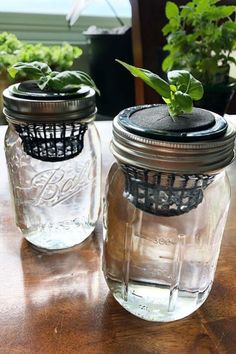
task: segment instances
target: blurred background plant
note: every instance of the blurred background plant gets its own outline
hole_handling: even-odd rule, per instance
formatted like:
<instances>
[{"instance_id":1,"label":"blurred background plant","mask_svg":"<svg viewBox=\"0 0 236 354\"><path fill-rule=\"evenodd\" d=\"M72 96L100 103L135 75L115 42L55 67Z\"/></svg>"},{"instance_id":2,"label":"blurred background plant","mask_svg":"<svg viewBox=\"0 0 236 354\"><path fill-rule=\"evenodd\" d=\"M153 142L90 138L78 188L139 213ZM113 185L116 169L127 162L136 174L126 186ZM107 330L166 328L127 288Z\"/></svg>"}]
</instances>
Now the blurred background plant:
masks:
<instances>
[{"instance_id":1,"label":"blurred background plant","mask_svg":"<svg viewBox=\"0 0 236 354\"><path fill-rule=\"evenodd\" d=\"M167 1L165 11L168 22L163 29L163 34L166 36L167 42L163 49L169 53L162 63L162 67L165 72L174 69L185 69L191 72L191 74L203 83L205 91L205 99L199 103L205 106L202 108L216 109L217 102L221 102L225 107L218 110L222 114L232 93L233 87L236 81L230 79L230 65L235 65L236 61L233 52L236 48L236 25L235 21L236 6L232 5L220 5L218 0L193 0L182 6L178 6L173 2ZM216 98L216 94L219 94L219 99Z\"/></svg>"},{"instance_id":2,"label":"blurred background plant","mask_svg":"<svg viewBox=\"0 0 236 354\"><path fill-rule=\"evenodd\" d=\"M66 43L59 45L46 46L40 43L36 44L24 44L23 49L19 53L19 60L25 62L37 61L41 61L45 62L55 71L63 71L68 69L72 67L74 63L75 59L77 59L82 54L82 50L78 47L71 46L70 44Z\"/></svg>"},{"instance_id":3,"label":"blurred background plant","mask_svg":"<svg viewBox=\"0 0 236 354\"><path fill-rule=\"evenodd\" d=\"M10 66L17 62L21 61L26 62L38 61L42 61L46 63L54 70L62 71L68 69L73 66L74 61L82 55L82 50L78 47L74 47L67 43L63 43L59 45L46 46L40 43L34 44L26 43L19 40L17 38L14 34L6 32L0 33L0 70L1 74L4 74Z\"/></svg>"},{"instance_id":4,"label":"blurred background plant","mask_svg":"<svg viewBox=\"0 0 236 354\"><path fill-rule=\"evenodd\" d=\"M51 67L53 71L63 71L73 66L75 60L81 56L82 50L78 47L72 46L68 43L63 43L60 45L47 46L40 43L32 44L20 41L13 33L5 32L0 33L0 124L3 120L2 109L3 104L2 99L2 91L13 82L8 73L8 68L17 62L21 61L25 62L42 61L46 63ZM17 81L27 80L26 75L21 77L17 77Z\"/></svg>"}]
</instances>

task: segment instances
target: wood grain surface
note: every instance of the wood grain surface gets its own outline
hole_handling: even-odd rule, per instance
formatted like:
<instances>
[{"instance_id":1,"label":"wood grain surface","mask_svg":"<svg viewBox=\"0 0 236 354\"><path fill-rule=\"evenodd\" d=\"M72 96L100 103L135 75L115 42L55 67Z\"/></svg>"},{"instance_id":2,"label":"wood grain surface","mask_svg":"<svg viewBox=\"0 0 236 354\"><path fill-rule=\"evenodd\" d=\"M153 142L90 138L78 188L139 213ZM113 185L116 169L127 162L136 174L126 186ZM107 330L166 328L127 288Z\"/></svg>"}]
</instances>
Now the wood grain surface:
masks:
<instances>
[{"instance_id":1,"label":"wood grain surface","mask_svg":"<svg viewBox=\"0 0 236 354\"><path fill-rule=\"evenodd\" d=\"M67 251L53 254L42 254L32 248L22 238L14 223L10 199L3 146L3 139L6 128L0 126L0 353L6 354L23 353L39 353L124 354L168 353L183 354L187 353L198 354L219 353L236 354L236 200L236 161L228 169L232 187L232 201L213 288L209 297L203 306L194 314L183 320L163 324L148 322L137 318L125 311L113 298L109 292L103 277L101 265L102 243L102 224L100 219L94 233L81 245ZM113 159L109 149L109 143L111 135L111 122L99 122L97 125L100 133L103 150L103 182Z\"/></svg>"}]
</instances>

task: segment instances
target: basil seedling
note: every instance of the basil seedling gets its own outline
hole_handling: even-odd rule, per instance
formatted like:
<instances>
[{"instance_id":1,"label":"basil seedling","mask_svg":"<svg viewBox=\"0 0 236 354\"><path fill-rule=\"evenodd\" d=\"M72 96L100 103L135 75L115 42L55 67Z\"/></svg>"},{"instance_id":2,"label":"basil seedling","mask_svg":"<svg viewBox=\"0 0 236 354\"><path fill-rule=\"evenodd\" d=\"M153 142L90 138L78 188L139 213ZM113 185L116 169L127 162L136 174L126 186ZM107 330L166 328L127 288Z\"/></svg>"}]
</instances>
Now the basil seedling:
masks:
<instances>
[{"instance_id":1,"label":"basil seedling","mask_svg":"<svg viewBox=\"0 0 236 354\"><path fill-rule=\"evenodd\" d=\"M20 74L20 75L24 74L30 79L36 80L38 87L42 90L46 89L55 92L74 92L84 86L88 86L92 88L99 94L100 93L94 82L89 75L81 71L66 71L60 72L52 71L50 67L46 63L35 61L30 63L18 62L8 69L9 74L13 78Z\"/></svg>"},{"instance_id":2,"label":"basil seedling","mask_svg":"<svg viewBox=\"0 0 236 354\"><path fill-rule=\"evenodd\" d=\"M141 79L149 86L155 90L159 94L160 94L167 105L168 106L169 114L173 117L177 116L183 113L187 113L192 111L193 107L193 100L200 100L203 95L203 87L200 81L194 78L188 71L184 70L175 70L167 72L168 82L162 79L161 77L154 73L145 69L135 67L124 62L119 60L116 61L118 62L131 72L132 75Z\"/></svg>"}]
</instances>

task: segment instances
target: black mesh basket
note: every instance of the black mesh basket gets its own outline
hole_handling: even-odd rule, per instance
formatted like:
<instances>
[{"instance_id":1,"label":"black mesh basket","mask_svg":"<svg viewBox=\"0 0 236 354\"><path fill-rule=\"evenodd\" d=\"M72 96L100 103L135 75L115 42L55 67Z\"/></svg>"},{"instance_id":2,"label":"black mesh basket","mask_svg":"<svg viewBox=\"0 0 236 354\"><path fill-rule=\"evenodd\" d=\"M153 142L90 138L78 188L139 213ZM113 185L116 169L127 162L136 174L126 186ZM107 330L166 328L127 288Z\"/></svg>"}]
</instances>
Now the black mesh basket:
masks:
<instances>
[{"instance_id":1,"label":"black mesh basket","mask_svg":"<svg viewBox=\"0 0 236 354\"><path fill-rule=\"evenodd\" d=\"M15 128L22 140L24 150L26 153L34 158L44 161L48 161L53 162L66 160L72 158L77 155L82 151L84 144L84 135L87 129L87 124L82 124L74 122L72 123L46 123L24 124L15 125Z\"/></svg>"},{"instance_id":2,"label":"black mesh basket","mask_svg":"<svg viewBox=\"0 0 236 354\"><path fill-rule=\"evenodd\" d=\"M151 214L163 216L176 216L187 213L198 206L203 201L203 192L213 180L214 176L202 175L181 175L171 174L148 170L126 165L122 165L122 169L125 174L125 196L135 207Z\"/></svg>"}]
</instances>

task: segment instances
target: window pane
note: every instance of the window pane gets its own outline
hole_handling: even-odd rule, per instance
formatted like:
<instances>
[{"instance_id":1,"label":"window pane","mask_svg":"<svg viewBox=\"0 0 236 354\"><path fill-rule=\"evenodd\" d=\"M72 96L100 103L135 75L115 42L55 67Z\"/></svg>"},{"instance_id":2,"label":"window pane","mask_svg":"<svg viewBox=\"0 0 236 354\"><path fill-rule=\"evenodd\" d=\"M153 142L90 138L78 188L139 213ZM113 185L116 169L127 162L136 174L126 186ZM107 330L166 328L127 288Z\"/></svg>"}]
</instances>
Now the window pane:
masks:
<instances>
[{"instance_id":1,"label":"window pane","mask_svg":"<svg viewBox=\"0 0 236 354\"><path fill-rule=\"evenodd\" d=\"M66 14L69 10L73 3L73 0L32 0L9 0L5 1L1 1L0 7L0 11L3 12L7 12L30 13L38 13L45 14L43 13L52 14Z\"/></svg>"},{"instance_id":2,"label":"window pane","mask_svg":"<svg viewBox=\"0 0 236 354\"><path fill-rule=\"evenodd\" d=\"M29 13L52 14L67 14L73 5L74 1L72 0L10 0L5 1L1 1L0 6L0 12L8 12ZM112 11L106 1L107 0L93 0L83 12L83 15L96 16L109 16L113 17ZM113 6L117 13L121 17L131 17L131 9L130 5L129 0L110 0L111 5Z\"/></svg>"}]
</instances>

